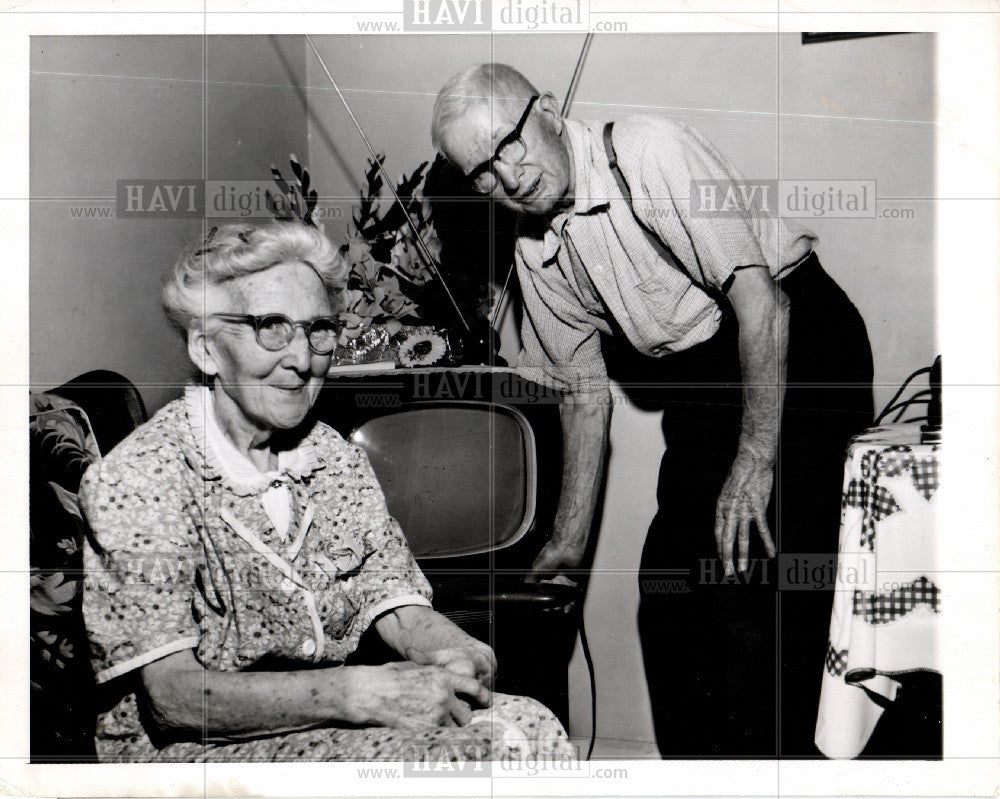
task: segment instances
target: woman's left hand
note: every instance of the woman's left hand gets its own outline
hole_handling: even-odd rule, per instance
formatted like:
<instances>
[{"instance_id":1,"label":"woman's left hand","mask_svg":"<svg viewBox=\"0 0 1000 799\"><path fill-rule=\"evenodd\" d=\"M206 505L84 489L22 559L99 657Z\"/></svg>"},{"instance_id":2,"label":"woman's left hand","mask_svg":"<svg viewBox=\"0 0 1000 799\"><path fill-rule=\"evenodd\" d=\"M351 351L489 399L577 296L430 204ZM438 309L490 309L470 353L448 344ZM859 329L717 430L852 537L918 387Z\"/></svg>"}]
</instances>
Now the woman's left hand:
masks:
<instances>
[{"instance_id":1,"label":"woman's left hand","mask_svg":"<svg viewBox=\"0 0 1000 799\"><path fill-rule=\"evenodd\" d=\"M455 647L427 651L414 647L406 648L405 655L407 659L420 665L439 665L459 675L476 678L485 688L492 689L497 666L495 656L491 648L481 642L471 639L475 646Z\"/></svg>"},{"instance_id":2,"label":"woman's left hand","mask_svg":"<svg viewBox=\"0 0 1000 799\"><path fill-rule=\"evenodd\" d=\"M375 625L381 637L397 652L413 662L422 665L440 665L457 674L475 677L485 687L491 690L495 677L497 662L492 649L487 644L472 637L446 617L427 606L410 605L396 608L377 619Z\"/></svg>"}]
</instances>

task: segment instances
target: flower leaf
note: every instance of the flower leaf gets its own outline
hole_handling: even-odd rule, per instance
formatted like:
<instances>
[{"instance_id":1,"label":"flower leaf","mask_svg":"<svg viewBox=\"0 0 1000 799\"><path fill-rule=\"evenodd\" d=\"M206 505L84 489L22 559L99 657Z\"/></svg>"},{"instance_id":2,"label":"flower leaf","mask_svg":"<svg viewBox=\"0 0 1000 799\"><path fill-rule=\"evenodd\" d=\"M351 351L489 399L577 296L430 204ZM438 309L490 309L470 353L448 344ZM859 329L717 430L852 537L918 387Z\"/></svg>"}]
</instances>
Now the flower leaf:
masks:
<instances>
[{"instance_id":1,"label":"flower leaf","mask_svg":"<svg viewBox=\"0 0 1000 799\"><path fill-rule=\"evenodd\" d=\"M30 608L39 613L52 616L69 612L70 608L67 604L76 594L76 581L66 581L62 572L55 572L44 578L37 574L32 575L30 579Z\"/></svg>"},{"instance_id":2,"label":"flower leaf","mask_svg":"<svg viewBox=\"0 0 1000 799\"><path fill-rule=\"evenodd\" d=\"M67 490L59 484L48 480L48 484L55 494L60 504L66 512L73 516L82 523L83 519L79 504L79 499L78 495Z\"/></svg>"},{"instance_id":3,"label":"flower leaf","mask_svg":"<svg viewBox=\"0 0 1000 799\"><path fill-rule=\"evenodd\" d=\"M289 185L283 178L278 169L273 165L271 165L270 170L274 181L283 194L288 194L290 189Z\"/></svg>"},{"instance_id":4,"label":"flower leaf","mask_svg":"<svg viewBox=\"0 0 1000 799\"><path fill-rule=\"evenodd\" d=\"M265 192L265 200L268 208L277 220L292 220L294 217L290 210L286 195L274 195L268 188Z\"/></svg>"},{"instance_id":5,"label":"flower leaf","mask_svg":"<svg viewBox=\"0 0 1000 799\"><path fill-rule=\"evenodd\" d=\"M80 549L78 544L73 538L64 538L57 543L57 547L65 551L70 557Z\"/></svg>"}]
</instances>

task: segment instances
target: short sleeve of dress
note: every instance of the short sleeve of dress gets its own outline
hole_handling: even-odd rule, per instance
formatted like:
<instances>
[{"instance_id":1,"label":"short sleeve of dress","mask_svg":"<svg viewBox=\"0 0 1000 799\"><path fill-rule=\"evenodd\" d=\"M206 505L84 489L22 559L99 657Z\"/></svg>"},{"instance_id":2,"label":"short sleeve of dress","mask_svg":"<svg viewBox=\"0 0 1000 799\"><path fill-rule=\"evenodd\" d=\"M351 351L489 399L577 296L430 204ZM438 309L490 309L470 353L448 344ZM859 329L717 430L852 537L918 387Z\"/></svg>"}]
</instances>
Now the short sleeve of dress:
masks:
<instances>
[{"instance_id":1,"label":"short sleeve of dress","mask_svg":"<svg viewBox=\"0 0 1000 799\"><path fill-rule=\"evenodd\" d=\"M359 517L365 521L365 529L361 531L367 556L357 577L357 581L363 603L360 622L364 630L380 615L396 607L407 605L431 605L432 590L409 548L399 524L389 513L383 492L367 457L361 448L351 447L357 459L356 477L358 481Z\"/></svg>"},{"instance_id":2,"label":"short sleeve of dress","mask_svg":"<svg viewBox=\"0 0 1000 799\"><path fill-rule=\"evenodd\" d=\"M185 464L125 445L91 467L84 476L80 489L81 505L94 538L85 546L83 612L91 647L91 658L98 683L107 681L173 653L198 646L201 632L192 612L192 587L197 557L190 529L184 517L185 497L182 474Z\"/></svg>"}]
</instances>

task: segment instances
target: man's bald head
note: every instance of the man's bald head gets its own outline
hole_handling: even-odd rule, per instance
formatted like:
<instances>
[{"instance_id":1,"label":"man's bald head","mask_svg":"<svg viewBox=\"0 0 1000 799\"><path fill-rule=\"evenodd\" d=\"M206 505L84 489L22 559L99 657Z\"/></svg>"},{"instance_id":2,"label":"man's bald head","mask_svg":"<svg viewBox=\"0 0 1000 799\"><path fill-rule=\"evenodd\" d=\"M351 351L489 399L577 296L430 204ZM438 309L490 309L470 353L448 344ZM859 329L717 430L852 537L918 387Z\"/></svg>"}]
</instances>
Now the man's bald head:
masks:
<instances>
[{"instance_id":1,"label":"man's bald head","mask_svg":"<svg viewBox=\"0 0 1000 799\"><path fill-rule=\"evenodd\" d=\"M550 216L572 203L573 176L568 146L561 138L563 123L559 103L550 92L541 93L517 70L504 64L482 64L463 71L452 77L442 89L435 103L432 125L432 140L440 152L467 177L471 191L490 197L514 212ZM506 142L508 146L502 154L497 148Z\"/></svg>"},{"instance_id":2,"label":"man's bald head","mask_svg":"<svg viewBox=\"0 0 1000 799\"><path fill-rule=\"evenodd\" d=\"M438 150L443 152L443 140L445 132L455 121L482 107L508 107L519 111L532 96L540 93L518 70L505 64L495 63L484 63L463 70L451 77L439 92L433 110L431 131L432 143Z\"/></svg>"}]
</instances>

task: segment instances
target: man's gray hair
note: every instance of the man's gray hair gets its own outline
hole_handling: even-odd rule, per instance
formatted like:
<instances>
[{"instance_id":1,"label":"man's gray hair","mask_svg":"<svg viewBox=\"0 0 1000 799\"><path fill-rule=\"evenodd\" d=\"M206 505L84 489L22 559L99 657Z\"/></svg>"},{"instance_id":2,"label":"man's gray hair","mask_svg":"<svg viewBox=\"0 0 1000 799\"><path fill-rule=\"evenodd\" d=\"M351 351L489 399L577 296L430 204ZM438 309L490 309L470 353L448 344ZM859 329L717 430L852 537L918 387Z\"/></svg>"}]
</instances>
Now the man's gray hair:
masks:
<instances>
[{"instance_id":1,"label":"man's gray hair","mask_svg":"<svg viewBox=\"0 0 1000 799\"><path fill-rule=\"evenodd\" d=\"M206 242L186 248L168 275L163 289L162 302L167 319L185 336L192 325L198 324L203 316L206 290L237 278L257 273L283 263L303 263L314 269L324 285L332 306L336 309L336 300L346 284L347 270L344 260L323 232L300 222L277 221L256 227L243 224L232 224L214 230Z\"/></svg>"},{"instance_id":2,"label":"man's gray hair","mask_svg":"<svg viewBox=\"0 0 1000 799\"><path fill-rule=\"evenodd\" d=\"M475 108L489 104L491 100L501 103L516 101L526 102L532 96L540 93L519 71L508 65L499 63L485 63L465 69L451 77L438 93L433 110L431 131L432 143L441 152L444 132L457 120Z\"/></svg>"}]
</instances>

